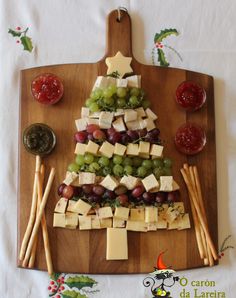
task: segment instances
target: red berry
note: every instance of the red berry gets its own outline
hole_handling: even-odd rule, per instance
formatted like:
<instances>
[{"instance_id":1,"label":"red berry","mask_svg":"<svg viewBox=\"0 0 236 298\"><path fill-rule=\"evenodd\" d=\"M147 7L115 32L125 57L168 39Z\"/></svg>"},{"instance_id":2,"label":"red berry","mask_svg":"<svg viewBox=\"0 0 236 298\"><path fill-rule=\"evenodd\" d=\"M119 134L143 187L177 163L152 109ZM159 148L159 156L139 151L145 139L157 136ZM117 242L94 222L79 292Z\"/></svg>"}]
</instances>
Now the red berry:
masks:
<instances>
[{"instance_id":1,"label":"red berry","mask_svg":"<svg viewBox=\"0 0 236 298\"><path fill-rule=\"evenodd\" d=\"M224 253L222 251L221 256L224 256Z\"/></svg>"},{"instance_id":2,"label":"red berry","mask_svg":"<svg viewBox=\"0 0 236 298\"><path fill-rule=\"evenodd\" d=\"M55 285L53 284L56 282L52 281L50 283L51 285Z\"/></svg>"},{"instance_id":3,"label":"red berry","mask_svg":"<svg viewBox=\"0 0 236 298\"><path fill-rule=\"evenodd\" d=\"M221 259L221 256L219 254L218 258Z\"/></svg>"},{"instance_id":4,"label":"red berry","mask_svg":"<svg viewBox=\"0 0 236 298\"><path fill-rule=\"evenodd\" d=\"M57 294L56 298L60 298L62 296L58 295Z\"/></svg>"},{"instance_id":5,"label":"red berry","mask_svg":"<svg viewBox=\"0 0 236 298\"><path fill-rule=\"evenodd\" d=\"M65 278L64 277L60 277L62 278L60 279L64 281Z\"/></svg>"},{"instance_id":6,"label":"red berry","mask_svg":"<svg viewBox=\"0 0 236 298\"><path fill-rule=\"evenodd\" d=\"M17 39L16 43L20 43L19 39L18 41Z\"/></svg>"},{"instance_id":7,"label":"red berry","mask_svg":"<svg viewBox=\"0 0 236 298\"><path fill-rule=\"evenodd\" d=\"M61 286L61 287L62 292L65 288L64 286Z\"/></svg>"},{"instance_id":8,"label":"red berry","mask_svg":"<svg viewBox=\"0 0 236 298\"><path fill-rule=\"evenodd\" d=\"M57 282L60 283L62 281L59 279L57 279Z\"/></svg>"},{"instance_id":9,"label":"red berry","mask_svg":"<svg viewBox=\"0 0 236 298\"><path fill-rule=\"evenodd\" d=\"M17 26L19 27L16 27L16 30L21 30L21 27Z\"/></svg>"},{"instance_id":10,"label":"red berry","mask_svg":"<svg viewBox=\"0 0 236 298\"><path fill-rule=\"evenodd\" d=\"M94 124L88 124L86 130L89 134L92 134L95 130L100 129L98 125Z\"/></svg>"},{"instance_id":11,"label":"red berry","mask_svg":"<svg viewBox=\"0 0 236 298\"><path fill-rule=\"evenodd\" d=\"M58 287L55 285L52 287L55 289Z\"/></svg>"},{"instance_id":12,"label":"red berry","mask_svg":"<svg viewBox=\"0 0 236 298\"><path fill-rule=\"evenodd\" d=\"M51 290L51 286L49 286L48 288L49 292Z\"/></svg>"}]
</instances>

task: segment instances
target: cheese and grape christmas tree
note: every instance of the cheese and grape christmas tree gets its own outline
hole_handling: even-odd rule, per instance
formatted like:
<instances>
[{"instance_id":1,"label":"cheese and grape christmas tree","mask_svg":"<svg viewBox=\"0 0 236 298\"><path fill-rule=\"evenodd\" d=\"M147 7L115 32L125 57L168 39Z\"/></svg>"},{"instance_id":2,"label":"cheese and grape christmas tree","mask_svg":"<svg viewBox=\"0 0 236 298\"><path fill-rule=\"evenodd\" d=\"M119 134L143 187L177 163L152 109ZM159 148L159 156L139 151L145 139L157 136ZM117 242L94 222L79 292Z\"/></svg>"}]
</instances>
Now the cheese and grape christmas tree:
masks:
<instances>
[{"instance_id":1,"label":"cheese and grape christmas tree","mask_svg":"<svg viewBox=\"0 0 236 298\"><path fill-rule=\"evenodd\" d=\"M159 117L149 108L150 103L145 95L145 91L141 89L141 76L134 74L130 65L132 58L123 56L119 51L114 57L109 57L105 60L108 67L107 76L98 76L96 80L91 93L81 110L81 117L75 121L77 131L75 135L76 144L75 151L75 161L69 164L66 174L65 179L59 187L58 192L60 198L54 210L54 227L85 230L107 228L107 260L128 258L127 237L127 231L147 232L162 229L176 229L180 230L190 228L189 214L185 213L183 202L179 201L179 187L172 175L172 159L163 156L164 147L160 138L160 132L155 123Z\"/></svg>"}]
</instances>

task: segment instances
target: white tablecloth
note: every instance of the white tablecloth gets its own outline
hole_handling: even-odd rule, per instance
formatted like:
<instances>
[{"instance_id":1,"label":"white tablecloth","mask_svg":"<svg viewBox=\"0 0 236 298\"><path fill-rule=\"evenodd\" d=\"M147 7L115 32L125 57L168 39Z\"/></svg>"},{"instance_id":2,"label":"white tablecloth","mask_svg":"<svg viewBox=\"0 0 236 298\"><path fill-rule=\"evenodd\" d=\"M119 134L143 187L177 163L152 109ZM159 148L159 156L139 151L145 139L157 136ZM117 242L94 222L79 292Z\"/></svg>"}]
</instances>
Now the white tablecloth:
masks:
<instances>
[{"instance_id":1,"label":"white tablecloth","mask_svg":"<svg viewBox=\"0 0 236 298\"><path fill-rule=\"evenodd\" d=\"M133 30L133 54L139 62L151 64L151 53L155 33L165 28L176 28L181 36L168 38L168 43L179 51L183 58L183 63L172 53L167 53L171 66L193 70L213 75L215 80L215 94L218 200L219 244L229 234L233 235L230 245L234 244L236 221L236 185L235 181L236 171L236 83L236 2L232 0L219 1L215 0L168 0L164 1L156 0L96 0L40 0L0 0L0 128L0 205L1 222L0 230L0 297L22 298L29 297L49 297L47 288L49 281L47 273L16 269L17 207L16 189L17 185L17 161L19 86L19 69L44 65L80 62L94 62L103 57L105 50L105 20L108 13L119 6L125 6L131 15ZM207 287L206 290L225 292L225 297L235 298L236 288L236 275L235 250L227 250L218 267L190 270L178 273L179 276L185 276L189 281L200 280L215 281L215 287ZM151 292L142 285L143 275L104 276L93 276L98 283L96 287L100 292L92 294L88 297L109 298L151 297ZM32 53L22 50L22 46L8 32L8 28L15 29L18 25L23 28L29 27L28 34L32 39L35 48ZM178 298L183 287L179 285L173 288L172 296ZM185 289L193 293L194 286L188 284ZM204 291L204 287L197 288Z\"/></svg>"}]
</instances>

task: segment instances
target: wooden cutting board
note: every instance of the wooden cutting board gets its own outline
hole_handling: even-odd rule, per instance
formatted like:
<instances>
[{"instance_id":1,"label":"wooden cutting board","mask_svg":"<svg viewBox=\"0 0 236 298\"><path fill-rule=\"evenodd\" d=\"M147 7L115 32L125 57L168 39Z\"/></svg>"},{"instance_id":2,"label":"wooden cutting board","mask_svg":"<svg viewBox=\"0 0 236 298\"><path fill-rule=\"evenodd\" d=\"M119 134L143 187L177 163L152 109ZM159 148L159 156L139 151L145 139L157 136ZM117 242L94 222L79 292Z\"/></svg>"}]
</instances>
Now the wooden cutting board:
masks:
<instances>
[{"instance_id":1,"label":"wooden cutting board","mask_svg":"<svg viewBox=\"0 0 236 298\"><path fill-rule=\"evenodd\" d=\"M210 231L216 246L218 246L217 225L216 163L213 78L207 75L185 70L170 68L165 68L141 64L132 55L131 28L131 21L129 15L123 11L121 21L117 22L117 10L109 14L107 21L107 49L104 58L96 63L70 64L65 64L32 68L21 71L21 83L19 137L18 200L18 253L26 227L30 211L35 162L35 157L26 152L22 143L22 135L25 128L33 123L40 122L45 123L53 128L57 136L57 145L52 154L43 160L48 168L53 165L56 169L56 176L46 208L46 215L49 233L52 255L55 272L100 273L144 273L151 272L156 263L157 255L164 250L168 250L166 254L167 263L177 270L202 267L203 263L199 256L193 224L191 230L173 231L160 230L146 233L128 232L129 259L125 261L106 261L105 257L106 247L106 230L83 231L53 228L53 210L58 199L57 192L57 186L63 181L68 164L74 159L74 145L73 136L76 130L74 120L80 117L80 110L90 93L97 76L106 74L107 68L105 62L106 56L113 56L120 50L124 56L133 57L131 64L135 74L140 74L142 78L142 87L146 92L152 104L151 108L158 114L158 125L161 131L161 137L165 142L164 155L172 158L174 164L173 168L174 176L181 187L181 197L184 202L187 212L191 213L189 202L184 184L179 171L184 162L197 165L200 173ZM188 157L177 152L174 145L173 140L177 128L188 120L200 124L205 128L207 136L207 144L201 153L192 157ZM30 89L31 82L35 76L46 72L54 73L63 80L65 90L63 99L57 104L52 106L44 106L33 100ZM187 113L178 107L174 100L175 89L184 80L194 80L205 88L207 95L207 100L204 106L199 111L192 113ZM41 270L46 270L45 258L41 232L40 233L35 268Z\"/></svg>"}]
</instances>

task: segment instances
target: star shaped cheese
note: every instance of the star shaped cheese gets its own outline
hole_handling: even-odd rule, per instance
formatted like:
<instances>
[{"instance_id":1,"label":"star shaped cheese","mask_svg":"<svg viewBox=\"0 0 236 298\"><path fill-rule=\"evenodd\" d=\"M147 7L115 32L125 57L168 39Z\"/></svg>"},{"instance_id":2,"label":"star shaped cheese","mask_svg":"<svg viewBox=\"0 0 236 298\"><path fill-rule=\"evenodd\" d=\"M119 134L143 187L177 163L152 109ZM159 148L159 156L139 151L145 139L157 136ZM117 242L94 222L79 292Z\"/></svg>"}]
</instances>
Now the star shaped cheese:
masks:
<instances>
[{"instance_id":1,"label":"star shaped cheese","mask_svg":"<svg viewBox=\"0 0 236 298\"><path fill-rule=\"evenodd\" d=\"M111 74L114 72L118 72L121 79L126 73L132 73L133 71L130 65L132 58L123 56L121 52L118 51L116 55L112 57L107 57L105 61L107 66L108 66L107 74Z\"/></svg>"}]
</instances>

